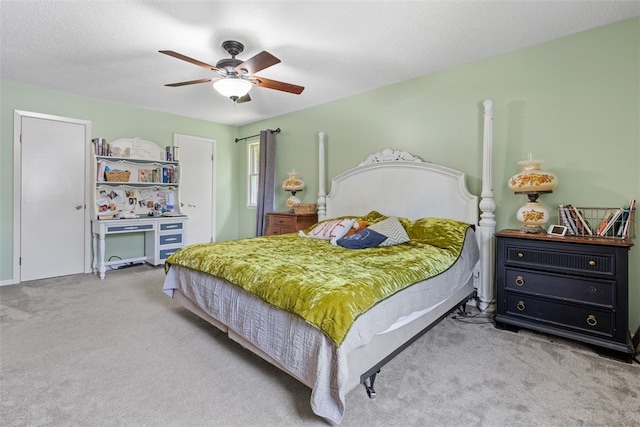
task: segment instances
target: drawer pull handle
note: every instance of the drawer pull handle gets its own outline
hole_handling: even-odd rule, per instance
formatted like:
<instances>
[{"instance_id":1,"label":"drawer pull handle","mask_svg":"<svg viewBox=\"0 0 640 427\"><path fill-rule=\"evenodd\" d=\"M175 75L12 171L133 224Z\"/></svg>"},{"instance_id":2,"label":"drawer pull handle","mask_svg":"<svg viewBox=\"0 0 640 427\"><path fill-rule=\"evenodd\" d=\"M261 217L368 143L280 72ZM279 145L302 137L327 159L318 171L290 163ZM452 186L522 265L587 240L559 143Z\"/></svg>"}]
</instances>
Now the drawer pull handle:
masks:
<instances>
[{"instance_id":1,"label":"drawer pull handle","mask_svg":"<svg viewBox=\"0 0 640 427\"><path fill-rule=\"evenodd\" d=\"M523 277L521 276L517 276L516 281L515 279L515 284L520 287L524 286L525 282Z\"/></svg>"},{"instance_id":2,"label":"drawer pull handle","mask_svg":"<svg viewBox=\"0 0 640 427\"><path fill-rule=\"evenodd\" d=\"M520 311L524 311L526 307L523 301L520 300L516 305L516 308Z\"/></svg>"},{"instance_id":3,"label":"drawer pull handle","mask_svg":"<svg viewBox=\"0 0 640 427\"><path fill-rule=\"evenodd\" d=\"M593 267L594 265L595 267L596 263L594 260L590 260L588 264Z\"/></svg>"},{"instance_id":4,"label":"drawer pull handle","mask_svg":"<svg viewBox=\"0 0 640 427\"><path fill-rule=\"evenodd\" d=\"M520 252L517 254L518 259L519 258L523 258L524 256L524 254Z\"/></svg>"},{"instance_id":5,"label":"drawer pull handle","mask_svg":"<svg viewBox=\"0 0 640 427\"><path fill-rule=\"evenodd\" d=\"M589 326L593 326L592 327L597 325L597 320L596 316L591 314L587 317L586 321Z\"/></svg>"}]
</instances>

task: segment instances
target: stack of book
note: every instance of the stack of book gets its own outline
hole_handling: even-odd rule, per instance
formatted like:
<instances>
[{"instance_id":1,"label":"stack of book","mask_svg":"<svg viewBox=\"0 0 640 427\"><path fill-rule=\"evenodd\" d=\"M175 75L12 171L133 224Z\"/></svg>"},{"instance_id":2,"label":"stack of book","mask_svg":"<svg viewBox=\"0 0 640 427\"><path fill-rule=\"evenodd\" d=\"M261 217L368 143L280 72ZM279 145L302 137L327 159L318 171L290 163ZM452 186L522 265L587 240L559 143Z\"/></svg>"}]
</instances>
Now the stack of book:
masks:
<instances>
[{"instance_id":1,"label":"stack of book","mask_svg":"<svg viewBox=\"0 0 640 427\"><path fill-rule=\"evenodd\" d=\"M155 169L150 169L142 168L138 170L138 182L143 183L177 183L177 174L174 168L166 167L159 167Z\"/></svg>"},{"instance_id":2,"label":"stack of book","mask_svg":"<svg viewBox=\"0 0 640 427\"><path fill-rule=\"evenodd\" d=\"M558 209L560 222L567 228L567 233L571 235L584 236L629 238L635 210L636 200L632 199L627 206L607 209L601 208L574 208L571 204L563 205L559 205ZM588 211L591 213L586 213L582 211Z\"/></svg>"},{"instance_id":3,"label":"stack of book","mask_svg":"<svg viewBox=\"0 0 640 427\"><path fill-rule=\"evenodd\" d=\"M568 234L573 235L590 236L594 235L593 228L578 209L574 208L571 204L565 205L560 204L559 207L559 215L562 222L567 228Z\"/></svg>"},{"instance_id":4,"label":"stack of book","mask_svg":"<svg viewBox=\"0 0 640 427\"><path fill-rule=\"evenodd\" d=\"M177 162L179 159L178 152L179 154L179 147L175 146L166 146L165 149L165 159L168 161L172 161Z\"/></svg>"}]
</instances>

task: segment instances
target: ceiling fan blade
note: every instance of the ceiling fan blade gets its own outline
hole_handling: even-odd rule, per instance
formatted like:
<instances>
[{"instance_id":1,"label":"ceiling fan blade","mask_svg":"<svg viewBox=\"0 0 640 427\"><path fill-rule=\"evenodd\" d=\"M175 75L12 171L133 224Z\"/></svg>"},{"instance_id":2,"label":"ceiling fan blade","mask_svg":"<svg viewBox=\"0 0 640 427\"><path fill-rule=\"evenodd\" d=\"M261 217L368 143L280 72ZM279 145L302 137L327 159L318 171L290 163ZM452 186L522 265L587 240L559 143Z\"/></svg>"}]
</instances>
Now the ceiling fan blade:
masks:
<instances>
[{"instance_id":1,"label":"ceiling fan blade","mask_svg":"<svg viewBox=\"0 0 640 427\"><path fill-rule=\"evenodd\" d=\"M194 84L205 83L210 82L214 79L212 78L203 78L205 79L200 79L196 80L181 82L169 84L165 84L165 86L172 87L176 87Z\"/></svg>"},{"instance_id":2,"label":"ceiling fan blade","mask_svg":"<svg viewBox=\"0 0 640 427\"><path fill-rule=\"evenodd\" d=\"M305 87L292 84L264 78L263 77L253 76L250 80L257 86L263 87L276 90L283 91L295 94L301 94Z\"/></svg>"},{"instance_id":3,"label":"ceiling fan blade","mask_svg":"<svg viewBox=\"0 0 640 427\"><path fill-rule=\"evenodd\" d=\"M242 103L251 101L251 99L248 93L247 94L241 97L236 100L236 103Z\"/></svg>"},{"instance_id":4,"label":"ceiling fan blade","mask_svg":"<svg viewBox=\"0 0 640 427\"><path fill-rule=\"evenodd\" d=\"M208 70L217 70L217 67L200 61L170 50L160 50L159 52L185 61L201 67Z\"/></svg>"},{"instance_id":5,"label":"ceiling fan blade","mask_svg":"<svg viewBox=\"0 0 640 427\"><path fill-rule=\"evenodd\" d=\"M239 73L243 70L246 70L249 75L251 75L264 69L281 62L280 60L271 54L265 51L263 51L248 59L234 69Z\"/></svg>"}]
</instances>

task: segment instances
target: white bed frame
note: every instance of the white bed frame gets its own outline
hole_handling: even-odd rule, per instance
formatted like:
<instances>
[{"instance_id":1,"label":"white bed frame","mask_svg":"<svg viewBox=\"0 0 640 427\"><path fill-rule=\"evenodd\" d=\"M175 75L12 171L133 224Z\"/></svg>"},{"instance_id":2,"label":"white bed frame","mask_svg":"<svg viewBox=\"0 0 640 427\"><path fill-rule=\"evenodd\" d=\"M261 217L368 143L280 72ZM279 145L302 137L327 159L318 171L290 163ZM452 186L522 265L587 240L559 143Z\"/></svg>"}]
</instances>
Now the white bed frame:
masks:
<instances>
[{"instance_id":1,"label":"white bed frame","mask_svg":"<svg viewBox=\"0 0 640 427\"><path fill-rule=\"evenodd\" d=\"M325 368L339 373L332 375L308 373L300 368L301 360L297 357L294 365L282 360L280 348L272 345L292 345L287 342L273 344L257 341L254 329L248 329L242 321L235 323L209 314L178 289L173 292L173 281L184 283L191 281L192 274L199 275L196 280L205 280L204 273L184 271L171 268L165 281L165 289L177 302L226 333L230 338L313 389L311 400L313 411L333 424L340 424L344 409L343 405L345 394L364 382L370 396L375 393L373 382L380 368L449 313L465 303L471 294L477 293L477 306L483 310L490 309L493 299L493 256L495 226L491 163L492 127L492 101L487 99L484 103L483 182L481 201L468 191L463 173L445 167L423 162L405 152L394 150L384 150L371 156L360 165L337 176L332 181L331 193L327 196L325 192L325 149L324 134L319 132L319 159L320 165L318 211L320 219L344 215L360 215L376 210L384 214L415 219L428 216L458 219L475 225L480 255L472 278L468 274L471 264L464 277L441 275L440 282L421 282L404 291L408 300L392 298L386 299L359 317L340 347L334 348L325 336L303 320L287 312L280 310L232 285L225 286L239 298L250 298L255 309L270 326L281 324L291 325L304 336L316 341L322 349L323 359L334 358L336 364ZM422 295L428 286L446 290L449 284L451 288L446 297L434 305L417 309L408 323L378 314L387 312L406 312L407 301L420 300L412 296ZM364 324L378 331L365 343L361 342L361 328ZM308 365L321 366L319 360L308 359ZM331 396L325 395L326 390L331 390ZM475 262L476 255L467 262Z\"/></svg>"},{"instance_id":2,"label":"white bed frame","mask_svg":"<svg viewBox=\"0 0 640 427\"><path fill-rule=\"evenodd\" d=\"M474 286L477 290L477 307L483 311L492 311L495 298L494 284L494 237L496 226L494 211L496 207L494 200L492 170L493 120L493 100L485 100L484 105L483 172L481 201L467 189L464 173L439 165L428 163L404 151L386 149L370 156L357 167L349 170L333 178L331 182L331 193L327 196L325 190L325 136L323 132L318 134L319 150L319 180L318 213L319 220L345 215L363 215L375 209L386 215L404 217L413 220L426 216L450 218L474 224L481 255L474 277ZM429 175L429 181L424 180L425 174Z\"/></svg>"}]
</instances>

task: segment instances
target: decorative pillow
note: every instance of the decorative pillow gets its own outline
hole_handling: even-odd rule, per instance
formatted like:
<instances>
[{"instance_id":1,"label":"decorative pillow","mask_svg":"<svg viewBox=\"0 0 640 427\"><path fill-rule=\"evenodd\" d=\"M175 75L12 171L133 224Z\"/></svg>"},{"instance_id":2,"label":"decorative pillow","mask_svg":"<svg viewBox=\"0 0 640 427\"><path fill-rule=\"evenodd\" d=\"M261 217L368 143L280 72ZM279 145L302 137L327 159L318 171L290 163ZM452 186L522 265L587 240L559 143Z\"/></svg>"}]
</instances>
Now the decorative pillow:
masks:
<instances>
[{"instance_id":1,"label":"decorative pillow","mask_svg":"<svg viewBox=\"0 0 640 427\"><path fill-rule=\"evenodd\" d=\"M375 231L387 237L379 246L392 246L408 242L410 240L404 228L397 217L391 217L370 226L367 229Z\"/></svg>"},{"instance_id":2,"label":"decorative pillow","mask_svg":"<svg viewBox=\"0 0 640 427\"><path fill-rule=\"evenodd\" d=\"M337 219L320 222L311 229L306 234L301 230L298 234L303 237L307 237L325 240L330 240L332 244L336 245L336 241L344 236L354 224L355 220L343 218L344 219Z\"/></svg>"},{"instance_id":3,"label":"decorative pillow","mask_svg":"<svg viewBox=\"0 0 640 427\"><path fill-rule=\"evenodd\" d=\"M459 229L466 231L470 224L451 219L428 217L424 217L411 222L406 229L411 240L417 241L441 248L446 248L450 247L452 239L459 235Z\"/></svg>"},{"instance_id":4,"label":"decorative pillow","mask_svg":"<svg viewBox=\"0 0 640 427\"><path fill-rule=\"evenodd\" d=\"M367 221L361 220L356 220L353 225L352 228L350 228L345 236L349 236L355 234L356 232L361 230L367 227L368 224Z\"/></svg>"},{"instance_id":5,"label":"decorative pillow","mask_svg":"<svg viewBox=\"0 0 640 427\"><path fill-rule=\"evenodd\" d=\"M350 249L361 249L379 246L383 241L387 240L387 236L386 236L368 228L365 228L349 236L347 236L337 240L337 245Z\"/></svg>"}]
</instances>

